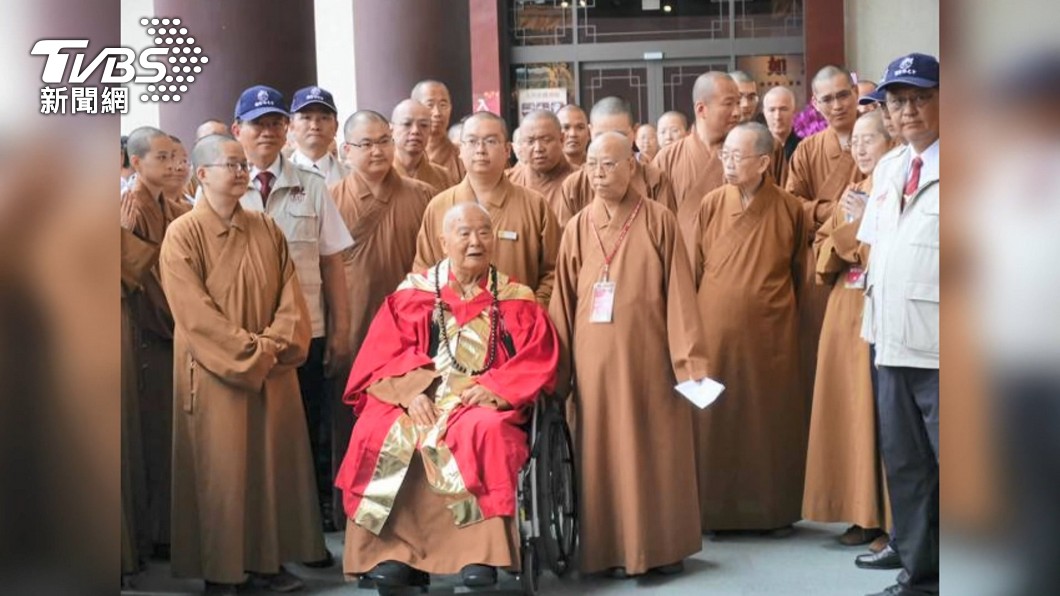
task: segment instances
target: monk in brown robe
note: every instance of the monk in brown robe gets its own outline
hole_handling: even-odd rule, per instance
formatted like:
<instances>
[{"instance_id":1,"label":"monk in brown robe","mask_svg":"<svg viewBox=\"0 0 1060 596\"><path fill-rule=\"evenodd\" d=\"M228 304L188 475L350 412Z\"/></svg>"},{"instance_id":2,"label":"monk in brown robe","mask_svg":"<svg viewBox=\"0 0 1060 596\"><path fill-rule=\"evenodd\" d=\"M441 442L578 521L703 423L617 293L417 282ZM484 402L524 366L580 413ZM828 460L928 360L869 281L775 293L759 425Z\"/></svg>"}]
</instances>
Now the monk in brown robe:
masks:
<instances>
[{"instance_id":1,"label":"monk in brown robe","mask_svg":"<svg viewBox=\"0 0 1060 596\"><path fill-rule=\"evenodd\" d=\"M782 188L785 187L788 175L790 159L801 139L793 130L796 101L794 93L786 87L778 86L768 90L763 99L763 112L766 124L775 140L775 147L771 161L771 173L776 184Z\"/></svg>"},{"instance_id":2,"label":"monk in brown robe","mask_svg":"<svg viewBox=\"0 0 1060 596\"><path fill-rule=\"evenodd\" d=\"M395 171L400 175L416 179L431 186L435 195L453 185L457 182L445 168L431 162L426 155L426 147L431 124L431 110L416 100L405 99L393 109L391 121L394 140L394 154L393 163Z\"/></svg>"},{"instance_id":3,"label":"monk in brown robe","mask_svg":"<svg viewBox=\"0 0 1060 596\"><path fill-rule=\"evenodd\" d=\"M697 234L696 270L699 304L708 350L710 376L728 388L717 403L696 414L697 465L703 530L760 530L785 535L800 518L806 448L805 403L802 398L798 348L797 283L806 264L804 212L798 199L776 186L767 172L774 142L766 126L756 123L739 124L727 137L721 153L727 184L704 197L696 222Z\"/></svg>"},{"instance_id":4,"label":"monk in brown robe","mask_svg":"<svg viewBox=\"0 0 1060 596\"><path fill-rule=\"evenodd\" d=\"M658 152L660 148L657 137L657 132L655 128L652 124L648 123L637 126L636 133L635 142L638 152L637 156L640 163L650 163Z\"/></svg>"},{"instance_id":5,"label":"monk in brown robe","mask_svg":"<svg viewBox=\"0 0 1060 596\"><path fill-rule=\"evenodd\" d=\"M609 132L614 132L626 137L632 144L634 135L632 109L626 101L614 96L601 99L592 108L590 118L593 139ZM672 188L667 175L650 163L642 163L637 159L634 166L634 173L631 183L638 194L662 204L667 208L676 212L676 204ZM594 194L592 186L592 173L582 169L576 171L563 182L561 208L558 216L561 227L565 227L566 223L578 212L591 202Z\"/></svg>"},{"instance_id":6,"label":"monk in brown robe","mask_svg":"<svg viewBox=\"0 0 1060 596\"><path fill-rule=\"evenodd\" d=\"M442 82L434 80L425 80L416 84L411 93L411 98L425 105L430 111L430 133L428 138L426 151L430 161L445 168L454 182L464 179L465 166L461 159L458 147L450 141L448 134L452 108L451 98L448 88Z\"/></svg>"},{"instance_id":7,"label":"monk in brown robe","mask_svg":"<svg viewBox=\"0 0 1060 596\"><path fill-rule=\"evenodd\" d=\"M553 112L545 110L537 110L526 115L520 126L520 143L524 149L525 154L516 165L506 172L512 183L538 192L544 196L552 211L558 216L562 199L561 186L574 169L564 157L560 122Z\"/></svg>"},{"instance_id":8,"label":"monk in brown robe","mask_svg":"<svg viewBox=\"0 0 1060 596\"><path fill-rule=\"evenodd\" d=\"M695 121L693 131L681 140L661 150L653 164L667 174L672 184L677 205L677 214L689 255L694 255L697 232L694 221L702 200L706 194L723 184L723 168L718 155L727 134L739 121L739 95L736 84L726 73L708 72L699 76L694 84L693 95L695 110Z\"/></svg>"},{"instance_id":9,"label":"monk in brown robe","mask_svg":"<svg viewBox=\"0 0 1060 596\"><path fill-rule=\"evenodd\" d=\"M556 113L560 121L563 137L563 154L572 167L577 168L584 164L588 145L590 141L589 120L587 115L581 107L573 104L567 104Z\"/></svg>"},{"instance_id":10,"label":"monk in brown robe","mask_svg":"<svg viewBox=\"0 0 1060 596\"><path fill-rule=\"evenodd\" d=\"M464 122L461 155L468 173L462 182L434 197L426 209L417 239L417 251L412 270L422 271L445 257L440 240L444 213L456 203L474 201L486 208L492 219L498 243L494 250L494 262L500 271L534 290L540 304L547 305L552 290L555 262L560 236L560 229L555 217L543 196L536 192L514 184L503 174L511 151L505 123L501 118L488 112L477 112Z\"/></svg>"},{"instance_id":11,"label":"monk in brown robe","mask_svg":"<svg viewBox=\"0 0 1060 596\"><path fill-rule=\"evenodd\" d=\"M121 572L123 576L138 572L150 551L151 539L148 530L146 474L142 449L142 434L138 400L139 368L134 331L134 323L130 300L131 296L142 288L142 284L158 261L159 246L141 239L125 228L121 228L121 477L121 502L122 522L121 545ZM131 207L131 201L122 206Z\"/></svg>"},{"instance_id":12,"label":"monk in brown robe","mask_svg":"<svg viewBox=\"0 0 1060 596\"><path fill-rule=\"evenodd\" d=\"M193 211L172 226L161 247L162 280L176 321L174 369L173 529L172 568L175 577L204 577L209 591L232 594L249 572L254 581L275 592L300 589L303 583L280 566L286 561L315 561L326 558L309 444L296 368L305 360L311 337L310 317L282 231L267 214L242 209L239 201L247 189L249 168L240 143L214 134L198 141L192 154L195 170L203 191Z\"/></svg>"},{"instance_id":13,"label":"monk in brown robe","mask_svg":"<svg viewBox=\"0 0 1060 596\"><path fill-rule=\"evenodd\" d=\"M660 116L656 124L659 152L668 146L682 139L689 134L688 123L687 117L681 111L667 111Z\"/></svg>"},{"instance_id":14,"label":"monk in brown robe","mask_svg":"<svg viewBox=\"0 0 1060 596\"><path fill-rule=\"evenodd\" d=\"M809 263L813 260L812 244L816 231L831 217L833 210L849 184L860 181L864 177L857 169L849 150L849 139L857 114L857 92L849 72L837 66L825 66L812 79L813 105L829 122L828 128L801 141L792 156L785 189L802 200L809 228L805 246ZM817 285L815 274L811 266L805 273L806 277L800 282L800 350L803 360L803 384L807 406L812 405L813 387L817 362L817 346L831 287Z\"/></svg>"},{"instance_id":15,"label":"monk in brown robe","mask_svg":"<svg viewBox=\"0 0 1060 596\"><path fill-rule=\"evenodd\" d=\"M134 318L134 336L139 364L139 407L143 437L143 447L147 476L147 495L149 518L146 523L152 541L163 557L170 541L170 514L172 430L172 399L173 321L160 281L160 274L156 261L142 284L142 288L131 295L130 303ZM139 238L156 246L160 245L171 222L191 209L183 199L175 200L164 193L165 189L182 186L175 163L175 146L170 136L157 128L141 127L131 132L127 145L131 164L137 173L136 183L122 198L122 227L131 231Z\"/></svg>"},{"instance_id":16,"label":"monk in brown robe","mask_svg":"<svg viewBox=\"0 0 1060 596\"><path fill-rule=\"evenodd\" d=\"M675 382L705 378L708 366L692 276L675 216L668 208L639 194L632 182L636 168L631 145L626 136L612 131L592 140L585 169L592 173L594 200L571 220L564 231L550 311L562 348L557 390L560 396L570 393L579 479L580 573L610 570L614 577L630 577L648 572L675 573L682 571L683 559L701 550L696 492L691 404L673 390ZM600 282L613 283L609 304L594 303Z\"/></svg>"},{"instance_id":17,"label":"monk in brown robe","mask_svg":"<svg viewBox=\"0 0 1060 596\"><path fill-rule=\"evenodd\" d=\"M427 205L434 193L426 183L399 175L394 164L395 144L387 141L390 137L390 125L382 115L368 110L356 112L344 124L345 158L352 172L330 190L341 217L354 240L354 245L343 253L350 318L350 343L355 358L364 341L370 323L383 301L401 282L411 269L416 249L416 237ZM340 399L349 374L341 374L334 377L339 384L332 396L332 478L345 454L353 424L352 410ZM335 500L336 528L346 525L340 501Z\"/></svg>"},{"instance_id":18,"label":"monk in brown robe","mask_svg":"<svg viewBox=\"0 0 1060 596\"><path fill-rule=\"evenodd\" d=\"M190 208L194 201L194 197L197 193L198 187L190 173L190 162L188 153L181 140L173 135L169 135L173 145L173 160L175 176L163 188L163 192L168 199L174 202L185 204Z\"/></svg>"},{"instance_id":19,"label":"monk in brown robe","mask_svg":"<svg viewBox=\"0 0 1060 596\"><path fill-rule=\"evenodd\" d=\"M865 267L868 262L869 247L857 241L856 235L871 187L871 174L878 160L894 146L878 110L862 115L855 124L851 138L851 149L859 170L867 178L846 192L832 215L818 231L815 240L817 281L831 289L821 334L807 457L806 480L803 501L803 519L821 522L845 522L853 524L839 539L842 544L852 546L868 543L879 537L887 526L881 458L877 445L876 419L869 346L861 337Z\"/></svg>"}]
</instances>

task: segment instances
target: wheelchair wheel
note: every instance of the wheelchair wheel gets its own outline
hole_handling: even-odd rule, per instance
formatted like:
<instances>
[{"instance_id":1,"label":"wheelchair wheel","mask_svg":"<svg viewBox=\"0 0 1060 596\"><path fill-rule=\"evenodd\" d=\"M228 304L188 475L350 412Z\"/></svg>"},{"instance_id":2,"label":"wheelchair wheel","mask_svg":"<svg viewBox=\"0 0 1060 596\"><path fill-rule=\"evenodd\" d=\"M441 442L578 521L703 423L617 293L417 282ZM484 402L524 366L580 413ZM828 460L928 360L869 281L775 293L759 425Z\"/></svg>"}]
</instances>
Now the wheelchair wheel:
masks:
<instances>
[{"instance_id":1,"label":"wheelchair wheel","mask_svg":"<svg viewBox=\"0 0 1060 596\"><path fill-rule=\"evenodd\" d=\"M528 596L535 596L537 591L538 583L538 579L540 574L539 561L537 555L535 540L531 539L523 543L520 577L520 582L524 593Z\"/></svg>"},{"instance_id":2,"label":"wheelchair wheel","mask_svg":"<svg viewBox=\"0 0 1060 596\"><path fill-rule=\"evenodd\" d=\"M552 572L561 577L571 568L577 536L577 496L572 442L562 411L562 407L558 401L551 401L545 408L539 428L541 445L540 458L536 467L538 491L538 507L541 523L541 542L545 556L545 563Z\"/></svg>"}]
</instances>

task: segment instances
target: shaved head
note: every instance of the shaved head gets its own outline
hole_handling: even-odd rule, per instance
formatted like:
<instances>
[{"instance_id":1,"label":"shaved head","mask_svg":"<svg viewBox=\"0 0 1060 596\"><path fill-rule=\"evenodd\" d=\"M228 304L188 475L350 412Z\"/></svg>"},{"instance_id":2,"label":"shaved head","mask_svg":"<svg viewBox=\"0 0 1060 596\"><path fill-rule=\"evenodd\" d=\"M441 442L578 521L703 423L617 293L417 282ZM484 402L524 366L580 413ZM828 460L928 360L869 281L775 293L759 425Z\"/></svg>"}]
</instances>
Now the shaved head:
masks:
<instances>
[{"instance_id":1,"label":"shaved head","mask_svg":"<svg viewBox=\"0 0 1060 596\"><path fill-rule=\"evenodd\" d=\"M476 201L467 201L458 203L448 209L444 215L442 229L443 234L450 234L458 221L467 219L469 214L475 217L484 217L492 228L492 219L488 210Z\"/></svg>"},{"instance_id":2,"label":"shaved head","mask_svg":"<svg viewBox=\"0 0 1060 596\"><path fill-rule=\"evenodd\" d=\"M392 112L391 119L392 122L398 122L408 118L417 118L422 117L430 119L430 110L418 100L412 98L403 100L396 105Z\"/></svg>"},{"instance_id":3,"label":"shaved head","mask_svg":"<svg viewBox=\"0 0 1060 596\"><path fill-rule=\"evenodd\" d=\"M169 135L158 128L147 126L142 126L132 131L128 137L126 148L127 153L130 158L134 157L144 158L151 149L152 141L157 138L162 137L169 139Z\"/></svg>"},{"instance_id":4,"label":"shaved head","mask_svg":"<svg viewBox=\"0 0 1060 596\"><path fill-rule=\"evenodd\" d=\"M740 83L755 83L754 79L747 73L740 70L736 70L729 73L729 75L735 82Z\"/></svg>"},{"instance_id":5,"label":"shaved head","mask_svg":"<svg viewBox=\"0 0 1060 596\"><path fill-rule=\"evenodd\" d=\"M198 140L210 135L223 135L228 134L229 130L228 126L222 121L214 119L205 120L197 129L196 134L196 139Z\"/></svg>"},{"instance_id":6,"label":"shaved head","mask_svg":"<svg viewBox=\"0 0 1060 596\"><path fill-rule=\"evenodd\" d=\"M205 165L216 163L220 161L224 147L229 143L233 143L240 144L234 138L225 134L210 134L200 139L195 143L192 154L192 159L193 167L196 169Z\"/></svg>"},{"instance_id":7,"label":"shaved head","mask_svg":"<svg viewBox=\"0 0 1060 596\"><path fill-rule=\"evenodd\" d=\"M413 88L410 95L411 98L421 102L424 102L427 95L434 89L439 89L443 91L447 97L450 96L449 90L445 84L440 81L431 79L426 79L417 83Z\"/></svg>"},{"instance_id":8,"label":"shaved head","mask_svg":"<svg viewBox=\"0 0 1060 596\"><path fill-rule=\"evenodd\" d=\"M593 106L590 113L590 122L594 124L600 121L602 117L609 116L622 116L627 117L631 130L635 122L630 104L625 100L619 97L614 96L610 96L597 101Z\"/></svg>"},{"instance_id":9,"label":"shaved head","mask_svg":"<svg viewBox=\"0 0 1060 596\"><path fill-rule=\"evenodd\" d=\"M728 74L716 71L712 71L701 74L696 80L693 89L693 103L708 103L712 100L719 89L731 87L736 92L735 82Z\"/></svg>"},{"instance_id":10,"label":"shaved head","mask_svg":"<svg viewBox=\"0 0 1060 596\"><path fill-rule=\"evenodd\" d=\"M418 101L427 107L431 112L431 128L430 133L432 138L439 141L447 135L452 113L452 101L450 93L446 85L436 80L429 79L418 82L412 89L411 98Z\"/></svg>"},{"instance_id":11,"label":"shaved head","mask_svg":"<svg viewBox=\"0 0 1060 596\"><path fill-rule=\"evenodd\" d=\"M580 106L573 104L568 104L563 107L558 111L556 113L559 118L563 118L567 114L571 112L578 113L582 115L587 117L586 113Z\"/></svg>"},{"instance_id":12,"label":"shaved head","mask_svg":"<svg viewBox=\"0 0 1060 596\"><path fill-rule=\"evenodd\" d=\"M528 124L533 124L539 121L546 121L556 127L558 133L561 126L560 121L556 114L548 110L535 110L528 113L522 120L521 126L525 126ZM515 133L513 133L513 140L515 140ZM515 130L518 132L519 128Z\"/></svg>"},{"instance_id":13,"label":"shaved head","mask_svg":"<svg viewBox=\"0 0 1060 596\"><path fill-rule=\"evenodd\" d=\"M777 102L789 104L794 107L796 100L796 96L789 88L782 86L777 86L770 89L763 97L763 106L765 107L773 103Z\"/></svg>"},{"instance_id":14,"label":"shaved head","mask_svg":"<svg viewBox=\"0 0 1060 596\"><path fill-rule=\"evenodd\" d=\"M503 132L503 141L508 141L509 135L507 124L504 119L497 115L487 111L480 111L471 115L463 121L463 126L466 127L473 122L485 121L496 122L500 124Z\"/></svg>"},{"instance_id":15,"label":"shaved head","mask_svg":"<svg viewBox=\"0 0 1060 596\"><path fill-rule=\"evenodd\" d=\"M838 76L843 76L852 88L854 84L853 78L848 70L842 67L834 65L826 65L819 70L812 79L811 88L816 94L819 84L830 81Z\"/></svg>"},{"instance_id":16,"label":"shaved head","mask_svg":"<svg viewBox=\"0 0 1060 596\"><path fill-rule=\"evenodd\" d=\"M379 113L371 110L359 110L350 116L346 121L343 128L343 133L347 142L351 142L350 137L354 129L358 126L363 124L374 123L381 124L389 126L389 122L386 117Z\"/></svg>"},{"instance_id":17,"label":"shaved head","mask_svg":"<svg viewBox=\"0 0 1060 596\"><path fill-rule=\"evenodd\" d=\"M763 98L763 112L769 130L778 141L786 142L792 130L796 104L796 96L789 88L781 86L770 88Z\"/></svg>"},{"instance_id":18,"label":"shaved head","mask_svg":"<svg viewBox=\"0 0 1060 596\"><path fill-rule=\"evenodd\" d=\"M774 148L774 138L766 126L756 122L740 123L734 128L730 135L737 134L745 134L750 136L753 149L756 154L763 155L767 155L771 154Z\"/></svg>"},{"instance_id":19,"label":"shaved head","mask_svg":"<svg viewBox=\"0 0 1060 596\"><path fill-rule=\"evenodd\" d=\"M627 159L633 156L632 145L628 137L617 132L605 132L594 138L589 147L589 154L606 154L616 160Z\"/></svg>"}]
</instances>

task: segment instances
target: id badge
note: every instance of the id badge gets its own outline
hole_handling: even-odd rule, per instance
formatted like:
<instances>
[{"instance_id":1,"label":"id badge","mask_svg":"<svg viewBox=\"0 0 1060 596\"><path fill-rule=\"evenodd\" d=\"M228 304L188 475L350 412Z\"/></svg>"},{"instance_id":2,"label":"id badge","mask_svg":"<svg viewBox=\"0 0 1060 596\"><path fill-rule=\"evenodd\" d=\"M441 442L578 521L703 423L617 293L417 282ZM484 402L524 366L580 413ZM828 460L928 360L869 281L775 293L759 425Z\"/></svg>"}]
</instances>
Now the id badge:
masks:
<instances>
[{"instance_id":1,"label":"id badge","mask_svg":"<svg viewBox=\"0 0 1060 596\"><path fill-rule=\"evenodd\" d=\"M866 285L865 272L864 268L860 267L851 267L844 276L844 287L850 289L865 289Z\"/></svg>"},{"instance_id":2,"label":"id badge","mask_svg":"<svg viewBox=\"0 0 1060 596\"><path fill-rule=\"evenodd\" d=\"M611 323L613 319L613 311L615 292L615 286L614 282L608 281L595 282L593 286L590 320L591 323Z\"/></svg>"}]
</instances>

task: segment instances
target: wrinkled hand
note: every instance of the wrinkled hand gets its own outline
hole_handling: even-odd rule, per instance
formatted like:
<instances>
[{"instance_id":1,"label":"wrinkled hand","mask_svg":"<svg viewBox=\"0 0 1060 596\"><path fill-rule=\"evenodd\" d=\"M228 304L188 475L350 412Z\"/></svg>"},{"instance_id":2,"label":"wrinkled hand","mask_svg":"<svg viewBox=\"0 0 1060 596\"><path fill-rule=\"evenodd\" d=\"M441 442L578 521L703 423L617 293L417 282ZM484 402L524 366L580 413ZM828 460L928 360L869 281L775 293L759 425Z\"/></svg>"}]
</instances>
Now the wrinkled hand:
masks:
<instances>
[{"instance_id":1,"label":"wrinkled hand","mask_svg":"<svg viewBox=\"0 0 1060 596\"><path fill-rule=\"evenodd\" d=\"M352 363L352 349L347 334L334 334L328 337L323 361L324 367L325 377L333 377L339 374L344 374L346 370Z\"/></svg>"},{"instance_id":2,"label":"wrinkled hand","mask_svg":"<svg viewBox=\"0 0 1060 596\"><path fill-rule=\"evenodd\" d=\"M424 394L421 393L414 397L411 401L407 409L407 413L414 423L419 426L431 426L436 423L438 415L438 411L433 401Z\"/></svg>"},{"instance_id":3,"label":"wrinkled hand","mask_svg":"<svg viewBox=\"0 0 1060 596\"><path fill-rule=\"evenodd\" d=\"M841 199L840 204L846 219L850 219L855 221L861 218L864 212L868 196L855 190L848 190Z\"/></svg>"},{"instance_id":4,"label":"wrinkled hand","mask_svg":"<svg viewBox=\"0 0 1060 596\"><path fill-rule=\"evenodd\" d=\"M511 405L506 401L481 385L476 384L469 387L461 393L461 401L464 406L479 406L502 410L506 410L511 409Z\"/></svg>"}]
</instances>

